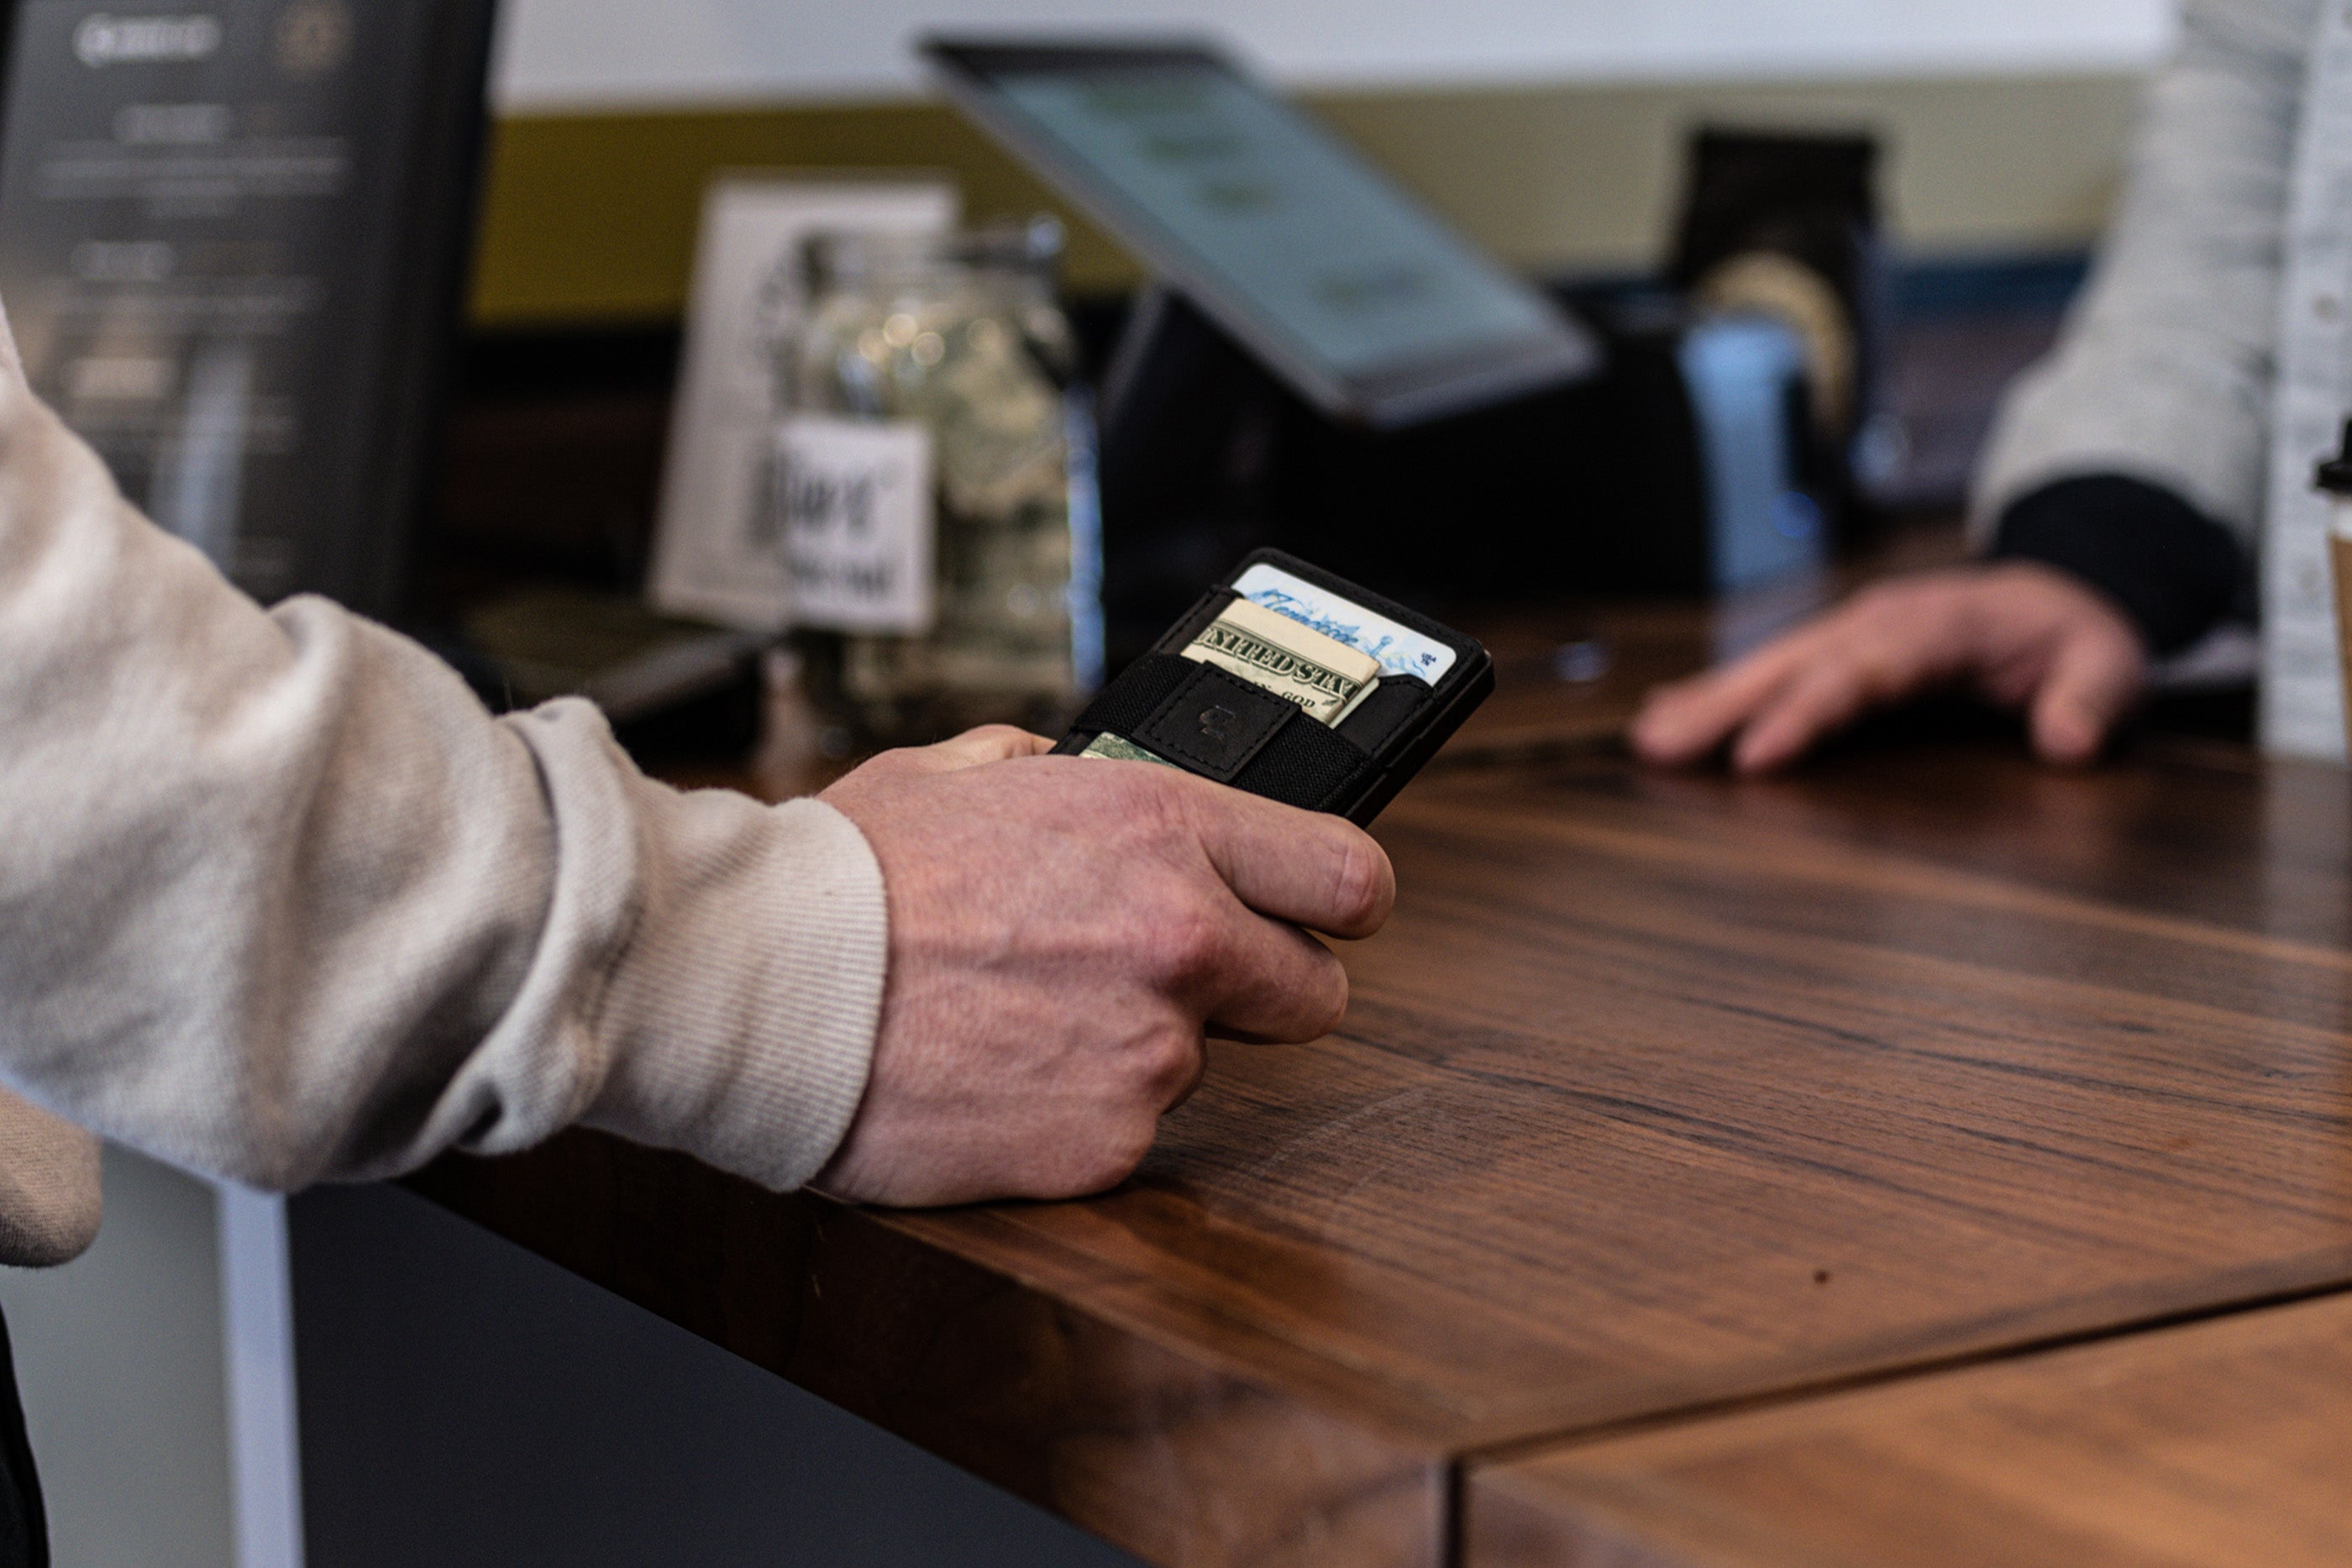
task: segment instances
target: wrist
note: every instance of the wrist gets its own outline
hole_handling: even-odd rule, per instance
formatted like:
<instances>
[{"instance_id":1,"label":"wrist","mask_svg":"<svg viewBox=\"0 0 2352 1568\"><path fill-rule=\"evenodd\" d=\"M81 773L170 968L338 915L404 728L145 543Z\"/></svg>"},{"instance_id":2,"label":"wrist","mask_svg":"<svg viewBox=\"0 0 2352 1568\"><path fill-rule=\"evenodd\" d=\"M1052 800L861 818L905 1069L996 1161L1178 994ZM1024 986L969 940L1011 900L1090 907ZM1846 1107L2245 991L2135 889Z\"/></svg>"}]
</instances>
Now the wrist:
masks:
<instances>
[{"instance_id":1,"label":"wrist","mask_svg":"<svg viewBox=\"0 0 2352 1568\"><path fill-rule=\"evenodd\" d=\"M887 973L888 925L881 871L860 829L834 807L810 800L772 808L722 791L677 792L644 782L647 890L636 931L614 968L597 1017L609 1067L586 1122L641 1142L681 1150L776 1189L801 1186L830 1160L849 1129L866 1086Z\"/></svg>"},{"instance_id":2,"label":"wrist","mask_svg":"<svg viewBox=\"0 0 2352 1568\"><path fill-rule=\"evenodd\" d=\"M2200 637L2225 614L2246 571L2243 555L2230 532L2167 489L2123 476L2103 475L2063 480L2029 493L2010 505L1999 520L1990 555L1995 562L2032 563L2055 571L2120 615L2149 655L2174 652Z\"/></svg>"}]
</instances>

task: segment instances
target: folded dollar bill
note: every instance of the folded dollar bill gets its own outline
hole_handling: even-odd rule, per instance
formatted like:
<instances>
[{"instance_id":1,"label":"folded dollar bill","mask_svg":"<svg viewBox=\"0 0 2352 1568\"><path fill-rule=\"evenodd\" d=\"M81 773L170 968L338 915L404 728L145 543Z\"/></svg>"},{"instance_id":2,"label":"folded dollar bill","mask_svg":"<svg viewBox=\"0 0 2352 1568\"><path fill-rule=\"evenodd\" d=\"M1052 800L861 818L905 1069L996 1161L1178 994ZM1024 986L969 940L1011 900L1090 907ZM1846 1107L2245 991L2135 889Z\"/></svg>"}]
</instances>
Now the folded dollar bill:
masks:
<instances>
[{"instance_id":1,"label":"folded dollar bill","mask_svg":"<svg viewBox=\"0 0 2352 1568\"><path fill-rule=\"evenodd\" d=\"M1333 725L1381 674L1380 661L1275 612L1237 598L1182 651L1182 657L1214 665L1297 705L1319 723Z\"/></svg>"},{"instance_id":2,"label":"folded dollar bill","mask_svg":"<svg viewBox=\"0 0 2352 1568\"><path fill-rule=\"evenodd\" d=\"M1214 665L1297 705L1320 723L1333 726L1376 684L1382 673L1382 661L1273 610L1237 597L1181 652L1184 658ZM1087 745L1080 756L1172 764L1119 736L1103 733Z\"/></svg>"}]
</instances>

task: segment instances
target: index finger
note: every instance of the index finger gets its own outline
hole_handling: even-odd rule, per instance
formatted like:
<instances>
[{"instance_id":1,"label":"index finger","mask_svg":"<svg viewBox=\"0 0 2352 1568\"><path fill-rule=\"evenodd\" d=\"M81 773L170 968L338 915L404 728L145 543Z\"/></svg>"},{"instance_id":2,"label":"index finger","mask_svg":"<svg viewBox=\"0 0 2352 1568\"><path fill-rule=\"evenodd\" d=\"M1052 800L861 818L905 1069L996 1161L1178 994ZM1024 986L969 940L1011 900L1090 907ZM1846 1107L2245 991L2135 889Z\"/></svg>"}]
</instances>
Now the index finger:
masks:
<instances>
[{"instance_id":1,"label":"index finger","mask_svg":"<svg viewBox=\"0 0 2352 1568\"><path fill-rule=\"evenodd\" d=\"M925 772L950 772L998 761L1041 755L1050 751L1055 742L1011 725L994 724L972 728L952 737L928 746L908 748L897 754L910 767Z\"/></svg>"},{"instance_id":2,"label":"index finger","mask_svg":"<svg viewBox=\"0 0 2352 1568\"><path fill-rule=\"evenodd\" d=\"M1715 748L1779 690L1813 650L1819 628L1811 626L1786 634L1730 664L1653 691L1634 723L1633 736L1637 750L1649 760L1671 763L1687 762Z\"/></svg>"},{"instance_id":3,"label":"index finger","mask_svg":"<svg viewBox=\"0 0 2352 1568\"><path fill-rule=\"evenodd\" d=\"M1394 902L1394 873L1384 850L1362 830L1337 816L1304 810L1202 780L1191 801L1191 821L1200 843L1216 872L1244 904L1263 915L1344 938L1370 936L1384 923Z\"/></svg>"}]
</instances>

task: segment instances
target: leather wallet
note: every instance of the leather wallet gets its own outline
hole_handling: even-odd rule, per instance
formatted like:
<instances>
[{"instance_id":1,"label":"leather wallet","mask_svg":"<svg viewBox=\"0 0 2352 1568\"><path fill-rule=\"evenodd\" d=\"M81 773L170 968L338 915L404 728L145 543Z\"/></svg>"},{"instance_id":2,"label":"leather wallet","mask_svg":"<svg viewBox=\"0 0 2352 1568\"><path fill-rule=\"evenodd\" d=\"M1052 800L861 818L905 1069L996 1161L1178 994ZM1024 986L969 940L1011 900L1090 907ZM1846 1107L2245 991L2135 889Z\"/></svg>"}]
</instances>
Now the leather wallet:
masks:
<instances>
[{"instance_id":1,"label":"leather wallet","mask_svg":"<svg viewBox=\"0 0 2352 1568\"><path fill-rule=\"evenodd\" d=\"M1369 824L1494 689L1493 659L1479 642L1277 549L1255 550L1090 702L1055 751L1074 756L1109 734L1188 771L1269 798ZM1275 693L1182 653L1239 596L1267 606L1380 658L1382 668L1376 684L1331 727Z\"/></svg>"}]
</instances>

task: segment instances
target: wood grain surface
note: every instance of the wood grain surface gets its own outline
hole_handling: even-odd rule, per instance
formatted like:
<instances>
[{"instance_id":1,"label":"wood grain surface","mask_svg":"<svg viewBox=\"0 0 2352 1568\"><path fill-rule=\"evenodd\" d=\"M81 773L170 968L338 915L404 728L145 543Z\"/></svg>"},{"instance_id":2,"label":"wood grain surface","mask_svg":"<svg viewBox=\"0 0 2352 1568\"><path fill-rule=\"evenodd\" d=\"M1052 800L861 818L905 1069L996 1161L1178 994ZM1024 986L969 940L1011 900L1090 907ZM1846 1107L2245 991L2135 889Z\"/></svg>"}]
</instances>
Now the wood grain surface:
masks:
<instances>
[{"instance_id":1,"label":"wood grain surface","mask_svg":"<svg viewBox=\"0 0 2352 1568\"><path fill-rule=\"evenodd\" d=\"M761 1194L688 1162L583 1134L505 1162L446 1161L417 1182L446 1204L1158 1563L1435 1563L1454 1553L1454 1482L1464 1464L1515 1447L2352 1281L2351 800L2338 770L2261 764L2234 747L2158 741L2087 774L2042 771L2000 738L1852 749L1779 782L1650 774L1608 756L1433 773L1380 824L1403 890L1390 929L1347 952L1355 999L1340 1033L1302 1048L1216 1046L1212 1073L1132 1183L1093 1201L889 1216Z\"/></svg>"},{"instance_id":2,"label":"wood grain surface","mask_svg":"<svg viewBox=\"0 0 2352 1568\"><path fill-rule=\"evenodd\" d=\"M2352 1561L2352 1297L2341 1296L2225 1317L1580 1447L1475 1471L1468 1488L1465 1561L1475 1568L1605 1563L1620 1568L1850 1568L1898 1563L1916 1568L2331 1568Z\"/></svg>"}]
</instances>

